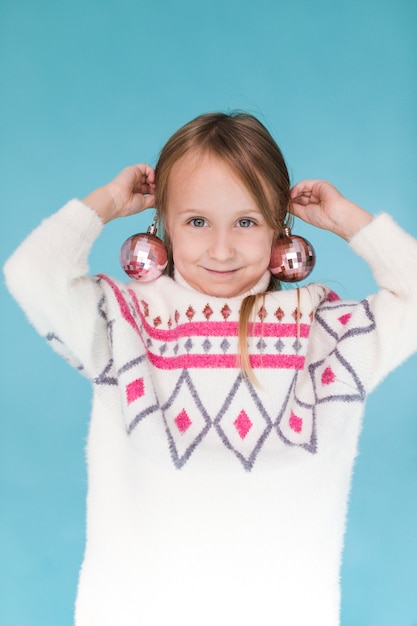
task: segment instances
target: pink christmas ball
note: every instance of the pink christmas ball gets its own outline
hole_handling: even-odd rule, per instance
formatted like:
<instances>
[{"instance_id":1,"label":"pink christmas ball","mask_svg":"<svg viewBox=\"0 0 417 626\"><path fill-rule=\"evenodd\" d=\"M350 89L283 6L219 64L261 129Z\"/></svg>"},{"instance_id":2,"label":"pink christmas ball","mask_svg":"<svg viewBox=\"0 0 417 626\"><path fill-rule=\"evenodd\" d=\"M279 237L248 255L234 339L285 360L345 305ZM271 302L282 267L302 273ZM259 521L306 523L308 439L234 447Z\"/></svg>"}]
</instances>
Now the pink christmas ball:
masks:
<instances>
[{"instance_id":1,"label":"pink christmas ball","mask_svg":"<svg viewBox=\"0 0 417 626\"><path fill-rule=\"evenodd\" d=\"M292 235L289 233L278 238L271 251L270 270L273 275L283 282L295 282L303 280L310 274L314 267L316 259L314 249L308 240L300 236Z\"/></svg>"},{"instance_id":2,"label":"pink christmas ball","mask_svg":"<svg viewBox=\"0 0 417 626\"><path fill-rule=\"evenodd\" d=\"M159 277L163 272L166 267L168 262L166 249L164 243L157 236L147 233L141 233L132 236L126 240L122 246L120 253L120 262L123 269L129 277L142 282L149 282Z\"/></svg>"}]
</instances>

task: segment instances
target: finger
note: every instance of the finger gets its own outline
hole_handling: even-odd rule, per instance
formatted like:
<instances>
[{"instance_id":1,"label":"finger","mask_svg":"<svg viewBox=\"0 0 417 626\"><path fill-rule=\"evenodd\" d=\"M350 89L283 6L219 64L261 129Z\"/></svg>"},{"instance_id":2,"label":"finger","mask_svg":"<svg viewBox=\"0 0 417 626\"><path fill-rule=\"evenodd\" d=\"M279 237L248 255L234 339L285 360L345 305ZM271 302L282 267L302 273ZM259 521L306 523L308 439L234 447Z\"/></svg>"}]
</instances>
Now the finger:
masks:
<instances>
[{"instance_id":1,"label":"finger","mask_svg":"<svg viewBox=\"0 0 417 626\"><path fill-rule=\"evenodd\" d=\"M154 169L150 166L146 164L138 164L135 171L136 177L134 188L133 187L134 192L144 194L154 194L155 190L155 173Z\"/></svg>"},{"instance_id":2,"label":"finger","mask_svg":"<svg viewBox=\"0 0 417 626\"><path fill-rule=\"evenodd\" d=\"M313 203L314 203L312 199L311 195L300 195L295 198L293 198L293 202L292 200L293 205L297 205L305 207Z\"/></svg>"},{"instance_id":3,"label":"finger","mask_svg":"<svg viewBox=\"0 0 417 626\"><path fill-rule=\"evenodd\" d=\"M313 201L313 195L311 191L307 191L305 190L303 191L299 191L301 192L291 194L293 204L298 204L303 206L307 206L309 204Z\"/></svg>"},{"instance_id":4,"label":"finger","mask_svg":"<svg viewBox=\"0 0 417 626\"><path fill-rule=\"evenodd\" d=\"M154 184L155 182L155 169L148 165L146 167L146 176L149 184Z\"/></svg>"},{"instance_id":5,"label":"finger","mask_svg":"<svg viewBox=\"0 0 417 626\"><path fill-rule=\"evenodd\" d=\"M149 184L146 182L142 182L140 183L135 185L133 192L138 194L145 195L154 194L155 192L155 185L153 184Z\"/></svg>"},{"instance_id":6,"label":"finger","mask_svg":"<svg viewBox=\"0 0 417 626\"><path fill-rule=\"evenodd\" d=\"M147 195L137 194L131 198L124 214L125 215L134 215L142 212L148 209L155 208L155 199L154 195Z\"/></svg>"},{"instance_id":7,"label":"finger","mask_svg":"<svg viewBox=\"0 0 417 626\"><path fill-rule=\"evenodd\" d=\"M155 196L152 194L150 194L144 197L143 207L144 211L146 209L154 208L155 206Z\"/></svg>"},{"instance_id":8,"label":"finger","mask_svg":"<svg viewBox=\"0 0 417 626\"><path fill-rule=\"evenodd\" d=\"M147 164L143 163L134 166L136 170L138 179L139 179L153 183L155 182L155 172L154 168L153 168Z\"/></svg>"},{"instance_id":9,"label":"finger","mask_svg":"<svg viewBox=\"0 0 417 626\"><path fill-rule=\"evenodd\" d=\"M314 179L309 180L303 180L294 185L291 190L291 198L295 198L299 196L308 196L312 194L314 189L321 181Z\"/></svg>"}]
</instances>

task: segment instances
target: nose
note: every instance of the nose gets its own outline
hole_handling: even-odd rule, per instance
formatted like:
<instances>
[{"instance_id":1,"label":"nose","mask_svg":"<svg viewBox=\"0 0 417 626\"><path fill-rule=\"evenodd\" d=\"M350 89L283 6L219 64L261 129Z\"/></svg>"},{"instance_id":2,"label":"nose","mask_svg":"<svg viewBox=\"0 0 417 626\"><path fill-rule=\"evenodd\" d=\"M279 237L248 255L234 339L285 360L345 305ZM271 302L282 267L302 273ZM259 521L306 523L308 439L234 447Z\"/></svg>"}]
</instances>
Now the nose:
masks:
<instances>
[{"instance_id":1,"label":"nose","mask_svg":"<svg viewBox=\"0 0 417 626\"><path fill-rule=\"evenodd\" d=\"M214 232L208 248L208 253L211 259L223 262L233 259L236 253L235 247L230 233L217 231Z\"/></svg>"}]
</instances>

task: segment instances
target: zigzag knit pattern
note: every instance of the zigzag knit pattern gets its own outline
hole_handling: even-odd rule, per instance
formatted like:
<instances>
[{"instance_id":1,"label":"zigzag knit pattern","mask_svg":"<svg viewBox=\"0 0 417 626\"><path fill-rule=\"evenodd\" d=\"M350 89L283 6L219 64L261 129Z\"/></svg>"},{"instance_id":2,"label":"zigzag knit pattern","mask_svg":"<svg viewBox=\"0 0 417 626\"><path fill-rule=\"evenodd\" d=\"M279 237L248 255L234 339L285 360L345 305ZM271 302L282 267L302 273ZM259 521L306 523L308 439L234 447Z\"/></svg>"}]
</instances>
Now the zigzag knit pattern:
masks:
<instances>
[{"instance_id":1,"label":"zigzag knit pattern","mask_svg":"<svg viewBox=\"0 0 417 626\"><path fill-rule=\"evenodd\" d=\"M219 305L216 311L209 302L200 311L190 302L176 308L166 317L154 310L145 299L139 299L134 290L124 288L103 274L98 280L109 287L117 315L107 320L113 357L94 382L98 385L120 385L127 433L132 435L144 420L161 415L164 420L170 453L175 466L182 468L210 431L214 431L222 443L238 458L245 470L251 470L267 438L276 437L286 445L300 447L313 455L317 450L316 412L319 405L325 403L363 402L365 398L364 386L354 368L344 354L351 338L374 330L375 324L367 303L342 303L336 294L330 291L316 313L296 308L286 311L280 306L270 311L263 302L255 312L255 321L249 325L248 334L251 347L250 361L254 370L280 370L286 372L287 388L278 394L280 401L273 405L266 394L241 373L238 366L237 343L237 323L228 304ZM308 340L313 319L337 344L342 334L341 349L337 346L328 359L305 363ZM227 385L212 391L223 394L214 411L211 402L204 401L200 393L202 377L209 376L214 369L222 371ZM158 377L170 372L164 378L164 395L156 391L151 377L145 375L149 365ZM304 370L309 374L309 394L297 395L297 378ZM99 315L105 316L103 301L99 302ZM355 309L355 325L348 325ZM123 351L117 350L123 337Z\"/></svg>"}]
</instances>

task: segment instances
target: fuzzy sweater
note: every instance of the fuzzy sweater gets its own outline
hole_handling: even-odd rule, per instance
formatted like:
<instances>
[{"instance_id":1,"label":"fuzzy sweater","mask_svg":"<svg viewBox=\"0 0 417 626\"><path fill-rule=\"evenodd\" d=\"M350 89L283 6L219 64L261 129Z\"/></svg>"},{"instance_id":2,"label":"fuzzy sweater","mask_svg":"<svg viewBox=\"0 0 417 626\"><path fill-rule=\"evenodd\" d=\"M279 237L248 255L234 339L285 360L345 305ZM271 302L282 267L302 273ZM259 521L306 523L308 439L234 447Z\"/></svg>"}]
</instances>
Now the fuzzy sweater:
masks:
<instances>
[{"instance_id":1,"label":"fuzzy sweater","mask_svg":"<svg viewBox=\"0 0 417 626\"><path fill-rule=\"evenodd\" d=\"M340 593L339 580L348 493L366 396L388 372L417 350L417 243L383 213L353 237L350 246L370 264L381 290L363 301L343 301L321 284L267 294L258 304L247 332L251 363L259 383L255 385L242 375L237 364L237 323L242 296L228 299L207 296L164 276L150 284L122 284L107 276L87 277L87 255L103 225L93 210L74 199L34 231L5 265L8 287L36 328L52 346L92 381L94 396L87 452L88 464L87 540L76 605L76 626L202 626L225 625L335 626L339 625Z\"/></svg>"}]
</instances>

